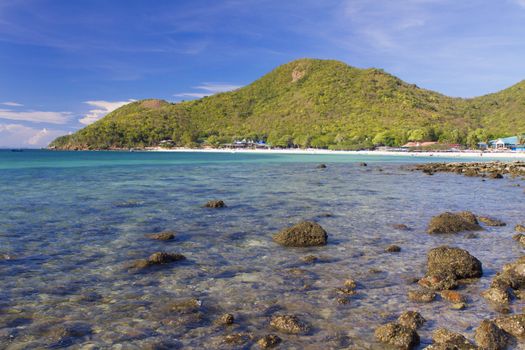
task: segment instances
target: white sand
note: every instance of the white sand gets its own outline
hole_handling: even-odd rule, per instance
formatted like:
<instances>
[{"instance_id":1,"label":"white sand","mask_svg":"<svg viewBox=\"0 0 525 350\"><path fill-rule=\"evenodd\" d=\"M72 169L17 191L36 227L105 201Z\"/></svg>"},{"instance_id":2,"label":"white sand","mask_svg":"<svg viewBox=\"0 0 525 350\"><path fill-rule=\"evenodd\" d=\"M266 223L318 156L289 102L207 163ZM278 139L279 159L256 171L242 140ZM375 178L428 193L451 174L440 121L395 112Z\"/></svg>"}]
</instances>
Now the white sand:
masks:
<instances>
[{"instance_id":1,"label":"white sand","mask_svg":"<svg viewBox=\"0 0 525 350\"><path fill-rule=\"evenodd\" d=\"M215 153L242 153L265 154L300 154L323 155L352 155L375 156L392 156L415 157L459 158L508 158L525 159L525 152L486 152L474 151L452 152L410 152L388 151L338 151L315 149L211 149L202 149L180 148L169 149L157 148L152 148L148 151L167 152L192 152Z\"/></svg>"}]
</instances>

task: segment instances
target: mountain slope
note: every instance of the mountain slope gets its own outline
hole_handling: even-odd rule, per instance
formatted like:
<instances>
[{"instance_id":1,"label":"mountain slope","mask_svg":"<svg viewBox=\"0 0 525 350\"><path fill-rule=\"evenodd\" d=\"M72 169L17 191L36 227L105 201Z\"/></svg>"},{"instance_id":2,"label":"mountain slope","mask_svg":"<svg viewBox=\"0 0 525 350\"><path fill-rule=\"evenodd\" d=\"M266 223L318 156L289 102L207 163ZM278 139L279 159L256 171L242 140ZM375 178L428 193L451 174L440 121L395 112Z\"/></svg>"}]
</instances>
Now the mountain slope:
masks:
<instances>
[{"instance_id":1,"label":"mountain slope","mask_svg":"<svg viewBox=\"0 0 525 350\"><path fill-rule=\"evenodd\" d=\"M263 139L275 146L290 146L349 149L379 144L398 145L410 140L438 140L452 142L476 142L491 135L521 131L525 125L519 117L525 111L523 86L519 84L500 93L469 100L448 97L404 82L378 69L358 69L337 61L309 59L300 59L281 66L249 85L238 90L196 100L174 104L159 100L138 101L122 107L93 124L71 135L58 138L49 146L61 149L97 149L154 146L164 139L172 139L179 146L214 145L242 138Z\"/></svg>"}]
</instances>

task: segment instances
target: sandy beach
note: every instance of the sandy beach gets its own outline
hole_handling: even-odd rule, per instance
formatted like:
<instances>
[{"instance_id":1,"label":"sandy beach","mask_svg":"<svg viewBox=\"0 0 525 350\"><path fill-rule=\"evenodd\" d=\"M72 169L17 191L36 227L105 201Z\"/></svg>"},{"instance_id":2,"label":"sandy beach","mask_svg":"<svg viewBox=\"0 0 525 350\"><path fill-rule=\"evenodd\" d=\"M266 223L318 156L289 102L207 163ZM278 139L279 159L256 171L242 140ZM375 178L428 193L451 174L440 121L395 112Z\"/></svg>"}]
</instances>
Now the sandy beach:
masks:
<instances>
[{"instance_id":1,"label":"sandy beach","mask_svg":"<svg viewBox=\"0 0 525 350\"><path fill-rule=\"evenodd\" d=\"M377 156L427 157L446 158L474 158L507 159L511 158L520 159L525 159L525 152L480 152L476 151L454 152L432 152L428 151L422 152L383 151L340 151L317 149L230 149L208 148L204 149L182 148L164 149L166 148L152 148L147 151L164 152L195 152L218 153L244 153L267 154L293 154L332 155L354 155Z\"/></svg>"}]
</instances>

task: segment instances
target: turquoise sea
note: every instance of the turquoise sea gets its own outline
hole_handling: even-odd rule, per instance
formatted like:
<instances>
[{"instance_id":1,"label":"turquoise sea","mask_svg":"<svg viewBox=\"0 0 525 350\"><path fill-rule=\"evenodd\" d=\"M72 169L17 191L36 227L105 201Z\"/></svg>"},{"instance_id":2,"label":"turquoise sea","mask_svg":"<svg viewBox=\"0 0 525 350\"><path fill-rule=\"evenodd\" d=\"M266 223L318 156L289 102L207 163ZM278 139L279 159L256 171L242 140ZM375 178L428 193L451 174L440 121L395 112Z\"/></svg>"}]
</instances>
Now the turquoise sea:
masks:
<instances>
[{"instance_id":1,"label":"turquoise sea","mask_svg":"<svg viewBox=\"0 0 525 350\"><path fill-rule=\"evenodd\" d=\"M423 347L429 344L431 332L442 325L471 337L480 320L498 315L479 295L499 269L522 254L522 250L512 239L514 224L525 222L522 179L485 180L450 174L427 175L406 169L409 164L437 160L430 158L333 155L294 155L215 153L89 152L9 151L0 151L0 349L257 349L256 339L273 332L283 339L280 349L382 349L373 336L374 328L396 318L403 310L417 310L429 321L419 332ZM483 262L484 276L475 283L462 287L470 302L465 310L453 310L445 300L421 305L408 301L407 292L416 287L411 280L424 274L427 250L443 243L464 248ZM474 239L465 234L432 237L424 232L431 217L444 211L471 210L475 213L494 216L508 223L505 227L487 228ZM284 248L272 242L272 233L305 219L318 221L329 233L329 245L315 248ZM277 313L294 313L311 326L309 335L283 335L269 328L268 318ZM182 253L188 260L141 272L129 271L128 264L158 251ZM341 305L337 290L348 277L358 281L357 293ZM143 236L165 230L176 231L176 239L169 242L154 241ZM199 307L189 310L175 310L167 305L197 299ZM236 316L232 326L218 326L213 321L225 312ZM210 199L223 199L228 207L219 210L201 208ZM390 243L403 247L399 254L383 253ZM310 254L319 257L317 264L307 264L300 259ZM407 224L412 231L397 231L392 224ZM516 300L511 306L519 311L524 303ZM327 169L317 169L318 163L326 163Z\"/></svg>"}]
</instances>

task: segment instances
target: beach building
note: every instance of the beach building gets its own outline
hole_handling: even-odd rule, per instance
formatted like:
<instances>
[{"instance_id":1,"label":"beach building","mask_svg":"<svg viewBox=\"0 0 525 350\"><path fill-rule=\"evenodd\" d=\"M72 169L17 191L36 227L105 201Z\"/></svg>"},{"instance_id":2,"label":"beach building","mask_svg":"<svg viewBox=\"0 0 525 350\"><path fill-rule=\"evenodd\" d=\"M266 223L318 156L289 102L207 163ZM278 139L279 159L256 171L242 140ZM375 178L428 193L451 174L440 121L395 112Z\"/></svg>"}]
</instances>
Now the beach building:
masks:
<instances>
[{"instance_id":1,"label":"beach building","mask_svg":"<svg viewBox=\"0 0 525 350\"><path fill-rule=\"evenodd\" d=\"M522 135L518 136L514 136L492 140L488 143L490 147L496 150L506 150L521 151L525 151L525 137Z\"/></svg>"},{"instance_id":2,"label":"beach building","mask_svg":"<svg viewBox=\"0 0 525 350\"><path fill-rule=\"evenodd\" d=\"M264 141L257 141L242 139L244 140L237 140L232 143L227 144L223 144L222 147L236 149L241 149L245 148L254 149L267 149L268 147Z\"/></svg>"}]
</instances>

